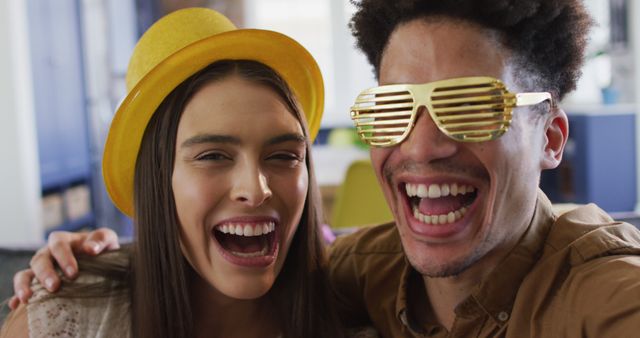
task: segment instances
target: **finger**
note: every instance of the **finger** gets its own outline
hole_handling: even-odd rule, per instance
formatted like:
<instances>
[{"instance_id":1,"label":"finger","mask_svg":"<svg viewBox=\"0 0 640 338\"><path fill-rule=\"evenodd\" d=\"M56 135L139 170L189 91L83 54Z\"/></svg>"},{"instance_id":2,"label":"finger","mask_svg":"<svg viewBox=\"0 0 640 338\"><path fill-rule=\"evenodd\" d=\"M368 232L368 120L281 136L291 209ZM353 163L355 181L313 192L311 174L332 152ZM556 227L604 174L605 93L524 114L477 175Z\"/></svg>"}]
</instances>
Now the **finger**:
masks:
<instances>
[{"instance_id":1,"label":"finger","mask_svg":"<svg viewBox=\"0 0 640 338\"><path fill-rule=\"evenodd\" d=\"M71 248L72 251L76 253L79 252L83 252L83 244L90 233L84 232L77 232L58 231L54 231L49 235L48 240L48 246L63 244Z\"/></svg>"},{"instance_id":2,"label":"finger","mask_svg":"<svg viewBox=\"0 0 640 338\"><path fill-rule=\"evenodd\" d=\"M55 261L64 273L67 276L74 279L78 271L78 265L72 246L79 240L78 236L73 236L76 234L71 234L63 236L50 236L48 245L49 251Z\"/></svg>"},{"instance_id":3,"label":"finger","mask_svg":"<svg viewBox=\"0 0 640 338\"><path fill-rule=\"evenodd\" d=\"M8 303L9 308L12 310L12 311L16 309L20 303L20 301L18 297L16 296L12 296Z\"/></svg>"},{"instance_id":4,"label":"finger","mask_svg":"<svg viewBox=\"0 0 640 338\"><path fill-rule=\"evenodd\" d=\"M77 233L62 231L53 231L48 238L48 247L54 259L67 276L74 279L78 270L77 260L74 253L81 252L82 244L88 235L85 233Z\"/></svg>"},{"instance_id":5,"label":"finger","mask_svg":"<svg viewBox=\"0 0 640 338\"><path fill-rule=\"evenodd\" d=\"M93 231L89 234L84 244L84 251L91 250L93 254L97 254L105 250L115 250L120 247L117 234L111 229L103 227Z\"/></svg>"},{"instance_id":6,"label":"finger","mask_svg":"<svg viewBox=\"0 0 640 338\"><path fill-rule=\"evenodd\" d=\"M55 271L52 260L52 256L47 247L45 247L38 250L31 260L30 265L33 272L40 283L42 285L49 291L52 292L56 291L60 284L60 279Z\"/></svg>"},{"instance_id":7,"label":"finger","mask_svg":"<svg viewBox=\"0 0 640 338\"><path fill-rule=\"evenodd\" d=\"M15 296L19 301L25 304L28 303L28 299L32 296L32 292L30 287L32 281L34 277L34 272L30 269L26 269L17 272L14 276L13 280L13 284Z\"/></svg>"}]
</instances>

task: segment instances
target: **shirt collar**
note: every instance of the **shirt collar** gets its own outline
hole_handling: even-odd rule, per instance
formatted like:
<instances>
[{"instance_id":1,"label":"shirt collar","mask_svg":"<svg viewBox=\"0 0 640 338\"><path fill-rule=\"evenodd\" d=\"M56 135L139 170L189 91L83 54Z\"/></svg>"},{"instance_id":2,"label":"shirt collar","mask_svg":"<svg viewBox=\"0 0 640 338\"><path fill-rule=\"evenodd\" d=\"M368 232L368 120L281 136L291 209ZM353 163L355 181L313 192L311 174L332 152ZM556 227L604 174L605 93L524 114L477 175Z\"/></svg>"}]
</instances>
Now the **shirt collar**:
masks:
<instances>
[{"instance_id":1,"label":"shirt collar","mask_svg":"<svg viewBox=\"0 0 640 338\"><path fill-rule=\"evenodd\" d=\"M418 322L416 315L409 310L419 307L425 307L430 309L430 305L424 287L421 276L410 264L405 256L404 262L405 266L401 275L401 281L397 292L396 305L396 317L405 326L415 333L420 333L426 335L431 335L441 328L432 311L428 311L426 317L421 317L422 322ZM408 298L411 303L408 303Z\"/></svg>"}]
</instances>

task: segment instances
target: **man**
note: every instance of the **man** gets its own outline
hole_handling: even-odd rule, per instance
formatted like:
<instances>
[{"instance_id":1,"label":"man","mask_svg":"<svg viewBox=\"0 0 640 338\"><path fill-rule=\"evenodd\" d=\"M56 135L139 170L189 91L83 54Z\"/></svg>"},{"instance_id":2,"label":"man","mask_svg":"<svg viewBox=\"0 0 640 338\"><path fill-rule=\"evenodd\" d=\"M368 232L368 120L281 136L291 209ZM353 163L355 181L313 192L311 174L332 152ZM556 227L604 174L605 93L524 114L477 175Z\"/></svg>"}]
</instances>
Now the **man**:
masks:
<instances>
[{"instance_id":1,"label":"man","mask_svg":"<svg viewBox=\"0 0 640 338\"><path fill-rule=\"evenodd\" d=\"M340 239L332 246L331 277L348 324L357 325L371 321L384 337L628 337L637 335L640 328L640 236L633 226L613 222L611 218L592 204L556 218L545 195L537 189L541 170L555 168L560 162L568 133L568 121L558 103L575 85L583 59L586 35L590 22L581 1L408 1L362 0L350 24L358 44L371 62L381 87L363 93L351 112L362 139L371 145L371 161L396 222L368 229ZM507 106L515 104L497 88L496 82L483 77L499 79L511 93L518 93L510 127Z\"/></svg>"},{"instance_id":2,"label":"man","mask_svg":"<svg viewBox=\"0 0 640 338\"><path fill-rule=\"evenodd\" d=\"M591 22L580 1L561 0L515 1L406 1L362 0L350 24L359 44L374 68L381 87L359 97L360 102L352 108L352 116L365 142L370 143L372 163L396 222L369 228L339 239L332 247L330 273L346 323L351 326L373 324L383 337L632 337L640 327L640 235L632 226L615 222L593 204L556 217L546 196L538 190L539 172L559 165L568 133L568 119L557 103L575 86L583 59L586 33ZM72 234L58 234L52 241L52 251L62 266L77 271L66 242L85 240ZM37 275L46 276L50 263L46 248L33 265ZM17 276L17 286L32 276L30 272ZM92 235L102 243L116 243L102 240L104 231Z\"/></svg>"}]
</instances>

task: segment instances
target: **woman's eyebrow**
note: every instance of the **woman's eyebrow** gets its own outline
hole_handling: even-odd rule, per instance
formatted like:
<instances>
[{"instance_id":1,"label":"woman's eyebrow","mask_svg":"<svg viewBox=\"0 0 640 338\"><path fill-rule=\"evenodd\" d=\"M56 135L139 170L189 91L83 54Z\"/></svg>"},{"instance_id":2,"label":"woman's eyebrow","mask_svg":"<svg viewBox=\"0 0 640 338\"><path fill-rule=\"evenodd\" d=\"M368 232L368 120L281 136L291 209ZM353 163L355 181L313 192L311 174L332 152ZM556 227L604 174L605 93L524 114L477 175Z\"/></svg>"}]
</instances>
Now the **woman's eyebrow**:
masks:
<instances>
[{"instance_id":1,"label":"woman's eyebrow","mask_svg":"<svg viewBox=\"0 0 640 338\"><path fill-rule=\"evenodd\" d=\"M222 143L238 145L242 143L241 139L233 136L228 135L210 134L201 134L192 137L184 141L181 145L182 148L187 148L195 145L209 143ZM266 144L271 145L287 142L294 141L300 143L305 143L307 138L303 135L298 133L289 133L276 136L268 140L267 140Z\"/></svg>"},{"instance_id":2,"label":"woman's eyebrow","mask_svg":"<svg viewBox=\"0 0 640 338\"><path fill-rule=\"evenodd\" d=\"M286 142L294 141L300 143L305 143L307 139L304 135L297 133L287 133L289 134L285 134L279 135L270 139L266 142L269 145L273 145Z\"/></svg>"},{"instance_id":3,"label":"woman's eyebrow","mask_svg":"<svg viewBox=\"0 0 640 338\"><path fill-rule=\"evenodd\" d=\"M185 148L200 144L209 143L224 143L237 145L241 143L241 141L239 138L227 135L209 134L201 134L192 137L184 141L181 145L182 148Z\"/></svg>"}]
</instances>

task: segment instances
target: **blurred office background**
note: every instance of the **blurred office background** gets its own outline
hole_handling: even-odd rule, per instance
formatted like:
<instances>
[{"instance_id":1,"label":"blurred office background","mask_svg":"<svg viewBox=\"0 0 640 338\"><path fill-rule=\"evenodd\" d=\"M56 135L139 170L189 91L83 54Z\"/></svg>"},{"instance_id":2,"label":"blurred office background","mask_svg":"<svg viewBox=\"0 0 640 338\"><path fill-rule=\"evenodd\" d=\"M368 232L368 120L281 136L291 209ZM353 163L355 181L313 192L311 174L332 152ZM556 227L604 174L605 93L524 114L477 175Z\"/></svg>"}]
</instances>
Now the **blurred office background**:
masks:
<instances>
[{"instance_id":1,"label":"blurred office background","mask_svg":"<svg viewBox=\"0 0 640 338\"><path fill-rule=\"evenodd\" d=\"M318 179L324 198L327 223L353 222L340 220L338 214L346 208L334 204L345 200L344 179L353 163L368 158L367 149L358 144L349 119L348 109L359 90L375 85L371 70L363 55L356 51L346 24L355 8L346 0L58 0L0 0L0 159L0 247L38 246L50 231L60 229L76 231L102 226L111 227L123 236L132 235L131 221L112 205L104 189L101 173L102 148L113 113L125 94L124 80L128 59L138 37L160 16L182 7L207 6L226 14L240 27L266 28L284 32L301 42L317 59L324 75L326 90L326 110L315 150ZM595 203L622 218L632 218L638 207L638 104L640 97L640 2L629 0L586 0L598 24L592 32L584 74L577 91L561 103L570 116L571 134L563 163L556 171L544 172L542 187L556 203Z\"/></svg>"}]
</instances>

